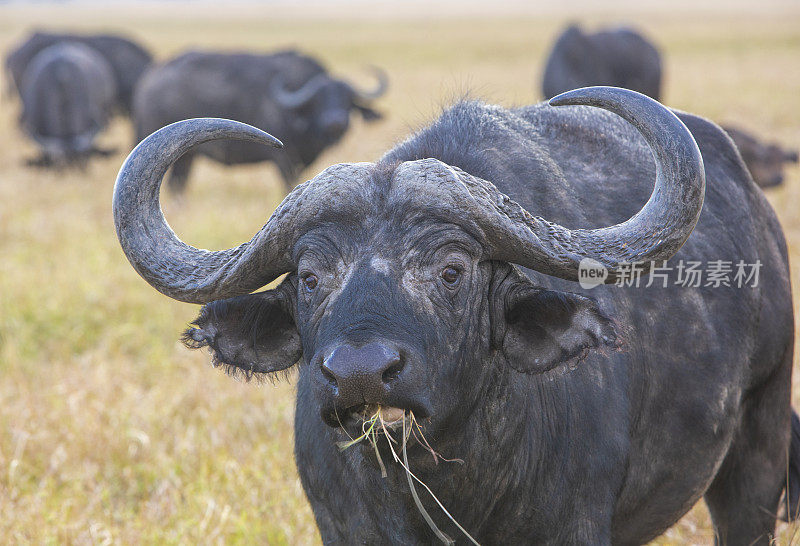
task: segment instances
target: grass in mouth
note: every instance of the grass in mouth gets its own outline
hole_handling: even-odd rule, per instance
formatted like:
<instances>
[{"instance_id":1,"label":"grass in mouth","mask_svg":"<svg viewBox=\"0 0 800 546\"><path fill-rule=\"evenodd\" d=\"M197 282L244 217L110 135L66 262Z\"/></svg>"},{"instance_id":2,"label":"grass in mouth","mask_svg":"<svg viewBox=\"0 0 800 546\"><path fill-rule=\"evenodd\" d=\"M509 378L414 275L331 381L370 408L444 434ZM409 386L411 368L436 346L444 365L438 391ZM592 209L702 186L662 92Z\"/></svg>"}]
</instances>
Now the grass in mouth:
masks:
<instances>
[{"instance_id":1,"label":"grass in mouth","mask_svg":"<svg viewBox=\"0 0 800 546\"><path fill-rule=\"evenodd\" d=\"M434 461L458 462L463 464L463 459L445 459L431 447L412 411L402 414L402 443L400 447L402 458L395 448L397 441L391 435L383 416L381 406L377 407L371 415L365 415L362 424L362 434L347 441L337 443L340 450L345 450L365 440L372 445L380 468L382 477L387 477L386 468L378 448L380 433L385 437L393 458L405 471L411 494L417 507L423 518L440 541L445 544L454 544L454 540L441 530L437 526L423 505L413 482L418 482L430 495L443 512L472 543L479 546L478 542L458 523L427 485L411 471L407 454L407 445L409 438L413 435L420 445L432 454Z\"/></svg>"}]
</instances>

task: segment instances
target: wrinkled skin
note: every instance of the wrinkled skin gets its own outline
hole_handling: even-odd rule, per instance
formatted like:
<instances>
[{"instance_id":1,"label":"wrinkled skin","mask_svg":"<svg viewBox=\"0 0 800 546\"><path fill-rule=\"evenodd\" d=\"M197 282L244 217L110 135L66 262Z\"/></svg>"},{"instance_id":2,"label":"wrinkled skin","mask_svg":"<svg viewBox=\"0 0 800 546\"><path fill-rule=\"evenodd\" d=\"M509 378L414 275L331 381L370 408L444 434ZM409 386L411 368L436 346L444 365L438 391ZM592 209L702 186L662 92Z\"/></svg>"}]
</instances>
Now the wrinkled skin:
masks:
<instances>
[{"instance_id":1,"label":"wrinkled skin","mask_svg":"<svg viewBox=\"0 0 800 546\"><path fill-rule=\"evenodd\" d=\"M544 97L549 98L568 90L595 85L607 85L631 89L659 100L661 89L662 69L660 55L654 45L632 29L624 28L602 30L595 33L585 33L579 26L571 25L558 37L546 62L542 85Z\"/></svg>"},{"instance_id":2,"label":"wrinkled skin","mask_svg":"<svg viewBox=\"0 0 800 546\"><path fill-rule=\"evenodd\" d=\"M323 150L336 143L348 129L351 112L355 110L367 121L380 118L379 114L367 106L345 82L332 78L321 88L307 104L288 110L280 105L273 96L276 77L287 89L296 90L317 75L326 73L324 68L313 59L293 51L286 51L268 55L189 52L150 70L135 93L133 114L137 142L159 128L179 120L198 117L221 117L245 122L268 131L284 143L284 150L277 152L257 144L226 141L208 143L186 155L174 165L168 180L169 189L177 193L184 191L194 156L201 154L228 165L266 161L275 161L288 190L294 185L300 172L314 161Z\"/></svg>"},{"instance_id":3,"label":"wrinkled skin","mask_svg":"<svg viewBox=\"0 0 800 546\"><path fill-rule=\"evenodd\" d=\"M758 185L764 188L780 185L784 182L784 163L798 163L798 152L794 150L786 150L775 144L762 142L747 132L734 127L724 126L723 128L733 140L754 180Z\"/></svg>"},{"instance_id":4,"label":"wrinkled skin","mask_svg":"<svg viewBox=\"0 0 800 546\"><path fill-rule=\"evenodd\" d=\"M590 228L615 224L633 215L648 198L655 175L651 153L637 132L613 114L585 107L551 109L543 104L511 111L468 101L454 106L437 121L385 155L381 162L333 166L317 178L338 177L361 187L362 200L338 200L335 196L293 248L296 268L276 289L208 304L185 339L192 347L211 346L215 361L232 371L271 373L299 364L294 457L325 544L432 544L436 540L413 503L403 471L392 463L383 479L371 447L356 446L340 453L335 444L347 438L338 421L352 430L351 411L361 387L363 401L414 410L431 445L445 457L464 459L464 464L435 462L417 443L409 447L409 463L457 519L482 544L641 544L661 534L704 496L722 544L768 544L787 473L791 410L789 405L793 320L786 247L776 217L725 134L711 122L686 114L678 114L694 136L704 157L707 185L705 205L695 231L670 264L685 260L741 260L762 263L758 287L684 287L656 282L649 288L602 286L591 290L503 262L487 260L485 236L468 220L403 189L410 162L432 158L476 176L491 181L529 211L568 226ZM358 369L357 381L334 382L324 370L336 347L373 347L377 345L401 354L404 366L376 383ZM419 493L438 527L463 544L464 538L425 494Z\"/></svg>"},{"instance_id":5,"label":"wrinkled skin","mask_svg":"<svg viewBox=\"0 0 800 546\"><path fill-rule=\"evenodd\" d=\"M109 65L101 55L91 48L76 42L61 42L43 50L30 62L21 82L21 93L23 104L20 125L41 147L41 157L29 163L33 165L60 167L68 163L82 162L91 155L107 153L94 147L94 137L105 128L112 111L116 89L113 74Z\"/></svg>"},{"instance_id":6,"label":"wrinkled skin","mask_svg":"<svg viewBox=\"0 0 800 546\"><path fill-rule=\"evenodd\" d=\"M104 57L112 70L116 89L114 104L117 109L127 113L130 109L134 87L152 60L151 54L130 39L112 35L82 35L42 32L35 32L8 55L6 59L6 70L10 85L21 91L23 75L31 61L40 51L57 43L70 42L77 42L91 48Z\"/></svg>"}]
</instances>

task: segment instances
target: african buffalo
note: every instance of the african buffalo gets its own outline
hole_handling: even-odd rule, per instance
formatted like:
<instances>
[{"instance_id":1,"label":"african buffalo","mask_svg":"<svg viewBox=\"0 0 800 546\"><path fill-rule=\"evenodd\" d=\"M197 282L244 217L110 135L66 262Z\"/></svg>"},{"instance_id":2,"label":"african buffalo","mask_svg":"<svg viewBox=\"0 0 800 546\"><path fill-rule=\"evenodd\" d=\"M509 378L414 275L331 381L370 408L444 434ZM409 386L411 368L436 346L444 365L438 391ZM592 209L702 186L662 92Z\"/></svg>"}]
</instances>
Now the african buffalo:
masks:
<instances>
[{"instance_id":1,"label":"african buffalo","mask_svg":"<svg viewBox=\"0 0 800 546\"><path fill-rule=\"evenodd\" d=\"M576 25L570 25L557 39L547 60L542 83L542 89L546 99L568 90L593 85L608 85L622 87L634 90L659 100L661 88L662 68L660 56L656 47L638 33L630 28L618 28L603 30L593 33L586 33Z\"/></svg>"},{"instance_id":2,"label":"african buffalo","mask_svg":"<svg viewBox=\"0 0 800 546\"><path fill-rule=\"evenodd\" d=\"M41 50L29 64L21 81L21 94L23 106L20 122L22 127L42 148L42 158L31 163L47 165L79 161L94 153L106 154L93 145L96 135L106 126L113 107L116 88L112 71L105 59L93 49L78 42L61 42Z\"/></svg>"},{"instance_id":3,"label":"african buffalo","mask_svg":"<svg viewBox=\"0 0 800 546\"><path fill-rule=\"evenodd\" d=\"M472 101L457 103L433 123L387 153L378 163L335 164L293 190L251 241L224 251L199 250L180 241L161 215L158 190L167 168L194 144L234 137L279 147L275 138L229 119L196 119L173 124L148 137L129 155L117 178L113 204L116 230L124 252L136 271L156 289L177 300L206 304L184 339L190 347L210 346L214 363L236 373L269 374L298 367L294 457L325 544L424 544L463 536L420 487L418 495L427 517L409 492L410 476L388 456L389 438L339 451L336 443L359 431L363 417L377 407L404 427L413 414L432 449L464 464L436 462L419 437L408 440L407 463L467 532L483 544L641 544L663 532L705 495L721 544L768 544L788 475L790 513L797 507L799 424L791 425L790 386L793 346L793 312L786 247L780 226L763 193L754 186L729 138L715 124L686 113L674 113L643 95L625 89L597 87L571 91L547 103L511 110ZM758 282L680 283L682 263L760 263ZM577 283L584 263L603 268L606 285L582 288ZM626 286L636 263L658 268L639 286ZM288 274L276 288L251 294L284 273ZM386 431L400 445L399 431L392 425Z\"/></svg>"},{"instance_id":4,"label":"african buffalo","mask_svg":"<svg viewBox=\"0 0 800 546\"><path fill-rule=\"evenodd\" d=\"M23 75L33 58L41 51L55 44L65 42L79 42L93 49L104 57L110 66L114 76L116 85L115 107L124 112L129 111L135 85L147 67L152 61L151 55L143 48L129 39L112 35L82 35L42 32L36 32L10 53L6 59L6 69L12 83L20 92Z\"/></svg>"},{"instance_id":5,"label":"african buffalo","mask_svg":"<svg viewBox=\"0 0 800 546\"><path fill-rule=\"evenodd\" d=\"M798 163L798 150L786 150L773 143L767 144L759 140L751 134L738 128L727 126L722 127L733 140L754 180L761 187L770 187L782 184L784 180L783 167L786 162Z\"/></svg>"},{"instance_id":6,"label":"african buffalo","mask_svg":"<svg viewBox=\"0 0 800 546\"><path fill-rule=\"evenodd\" d=\"M316 60L293 51L284 51L268 55L189 52L149 71L136 91L133 115L137 142L165 125L188 118L214 116L238 120L269 130L283 140L286 149L281 154L259 145L227 142L210 143L179 159L171 171L168 184L170 189L178 193L184 190L193 158L197 154L205 155L225 164L235 164L268 161L275 161L288 190L294 185L300 172L317 158L321 152L339 140L348 128L350 112L356 110L368 121L380 118L379 114L367 105L386 91L387 82L382 72L377 72L380 80L376 89L368 92L359 91L344 81L331 77Z\"/></svg>"}]
</instances>

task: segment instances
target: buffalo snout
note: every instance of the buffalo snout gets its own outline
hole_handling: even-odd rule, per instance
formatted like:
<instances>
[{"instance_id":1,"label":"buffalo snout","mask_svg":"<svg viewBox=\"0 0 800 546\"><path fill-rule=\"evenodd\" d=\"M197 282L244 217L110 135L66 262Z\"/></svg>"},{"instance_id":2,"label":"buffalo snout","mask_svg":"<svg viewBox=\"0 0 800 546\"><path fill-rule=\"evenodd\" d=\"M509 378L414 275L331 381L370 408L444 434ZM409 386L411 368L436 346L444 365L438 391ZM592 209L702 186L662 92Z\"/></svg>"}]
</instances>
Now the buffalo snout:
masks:
<instances>
[{"instance_id":1,"label":"buffalo snout","mask_svg":"<svg viewBox=\"0 0 800 546\"><path fill-rule=\"evenodd\" d=\"M330 113L322 116L321 122L322 128L325 134L330 137L335 138L341 135L347 130L349 123L348 115L344 113Z\"/></svg>"},{"instance_id":2,"label":"buffalo snout","mask_svg":"<svg viewBox=\"0 0 800 546\"><path fill-rule=\"evenodd\" d=\"M340 408L348 408L362 404L379 404L385 402L394 381L399 377L405 365L405 360L399 350L386 343L372 342L359 347L346 344L336 346L322 361L320 365L323 376L335 393L336 406Z\"/></svg>"}]
</instances>

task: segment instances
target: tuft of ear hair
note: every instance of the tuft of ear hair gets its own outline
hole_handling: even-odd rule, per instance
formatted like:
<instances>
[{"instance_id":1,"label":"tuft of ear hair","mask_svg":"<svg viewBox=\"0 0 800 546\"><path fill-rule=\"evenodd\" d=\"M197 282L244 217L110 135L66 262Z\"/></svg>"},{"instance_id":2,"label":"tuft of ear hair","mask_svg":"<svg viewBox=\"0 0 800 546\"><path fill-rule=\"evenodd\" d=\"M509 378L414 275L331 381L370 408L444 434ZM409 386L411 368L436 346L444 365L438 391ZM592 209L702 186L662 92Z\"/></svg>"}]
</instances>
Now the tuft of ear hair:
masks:
<instances>
[{"instance_id":1,"label":"tuft of ear hair","mask_svg":"<svg viewBox=\"0 0 800 546\"><path fill-rule=\"evenodd\" d=\"M613 320L604 314L592 300L576 294L542 289L529 285L521 285L511 292L506 301L505 328L501 343L501 348L510 366L517 371L528 374L543 373L562 365L571 366L583 361L593 350L622 349L622 342L618 328Z\"/></svg>"},{"instance_id":2,"label":"tuft of ear hair","mask_svg":"<svg viewBox=\"0 0 800 546\"><path fill-rule=\"evenodd\" d=\"M255 377L272 378L271 374L291 368L303 356L300 339L283 291L278 289L214 302L202 307L200 314L192 323L198 327L186 329L181 338L185 346L192 349L210 347L213 367L222 367L227 374L249 380Z\"/></svg>"}]
</instances>

